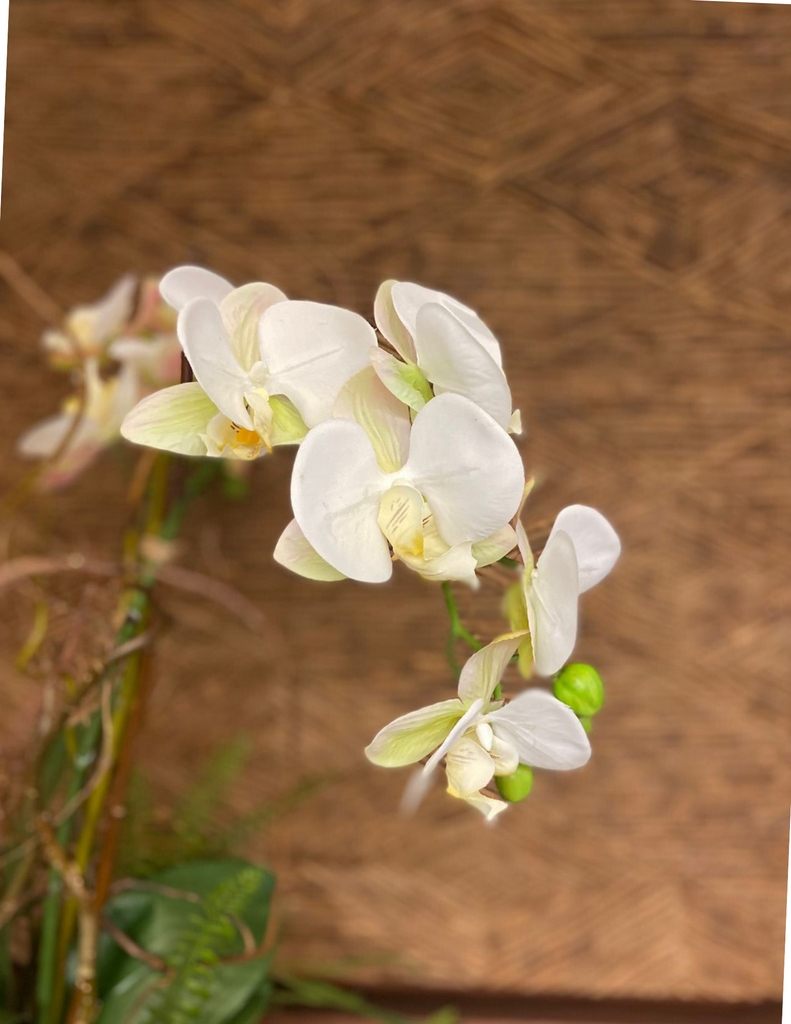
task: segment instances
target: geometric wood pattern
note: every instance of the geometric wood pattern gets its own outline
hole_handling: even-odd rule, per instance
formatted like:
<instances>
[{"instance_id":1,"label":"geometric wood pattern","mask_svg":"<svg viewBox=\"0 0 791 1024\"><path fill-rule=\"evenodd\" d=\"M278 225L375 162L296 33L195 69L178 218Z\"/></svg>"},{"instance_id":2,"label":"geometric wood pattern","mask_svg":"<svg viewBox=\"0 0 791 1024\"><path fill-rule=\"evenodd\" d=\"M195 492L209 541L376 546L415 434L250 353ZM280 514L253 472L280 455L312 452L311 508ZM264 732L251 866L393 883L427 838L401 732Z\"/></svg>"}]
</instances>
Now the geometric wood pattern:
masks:
<instances>
[{"instance_id":1,"label":"geometric wood pattern","mask_svg":"<svg viewBox=\"0 0 791 1024\"><path fill-rule=\"evenodd\" d=\"M389 276L442 288L477 309L501 340L514 398L526 421L525 460L538 479L529 518L542 519L576 500L602 508L623 536L624 556L610 579L584 598L579 657L600 666L608 690L589 768L564 777L541 773L529 801L487 830L475 815L437 791L412 821L395 813L405 775L372 770L361 748L394 715L450 694L443 653L445 623L440 593L404 571L388 587L319 586L288 575L271 562L273 543L287 520L288 452L257 465L249 502L205 504L188 529L197 564L230 580L264 610L268 628L254 637L211 605L167 595L176 622L159 655L157 693L143 743L163 803L189 780L206 751L244 727L256 751L233 799L241 810L289 789L297 779L331 771L341 779L279 822L250 849L279 869L287 958L347 961L347 976L390 985L628 998L759 999L780 997L788 836L791 631L788 627L791 466L791 10L767 5L569 0L336 0L223 0L15 0L11 13L1 245L65 306L96 298L123 271L157 272L180 262L203 262L236 281L271 280L292 296L335 302L369 315L376 284ZM52 409L64 383L44 370L35 318L4 285L0 288L1 472L4 487L19 473L12 438ZM77 547L108 557L124 516L122 456L114 452L86 479L32 512L56 551ZM32 727L35 688L11 673L5 657L3 734L10 755L22 749ZM488 587L469 606L485 636L499 629L496 591ZM27 620L4 627L10 651ZM349 958L376 954L362 969Z\"/></svg>"}]
</instances>

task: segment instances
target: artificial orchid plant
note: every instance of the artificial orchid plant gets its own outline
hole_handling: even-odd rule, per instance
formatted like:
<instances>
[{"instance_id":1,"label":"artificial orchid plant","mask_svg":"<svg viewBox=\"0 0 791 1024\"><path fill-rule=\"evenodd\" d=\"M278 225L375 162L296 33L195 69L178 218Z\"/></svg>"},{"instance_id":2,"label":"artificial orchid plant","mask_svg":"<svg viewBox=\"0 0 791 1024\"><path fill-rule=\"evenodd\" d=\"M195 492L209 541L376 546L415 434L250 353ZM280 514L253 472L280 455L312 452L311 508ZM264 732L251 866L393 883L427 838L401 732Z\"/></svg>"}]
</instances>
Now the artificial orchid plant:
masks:
<instances>
[{"instance_id":1,"label":"artificial orchid plant","mask_svg":"<svg viewBox=\"0 0 791 1024\"><path fill-rule=\"evenodd\" d=\"M146 951L107 913L119 840L117 824L107 817L108 792L123 800L128 754L141 701L153 585L167 576L168 552L190 500L221 470L233 476L280 445L296 446L291 483L292 520L285 525L273 555L281 566L313 581L384 584L399 563L441 586L452 624L448 653L456 694L386 724L365 750L372 764L389 768L417 765L406 787L402 808L413 812L443 764L449 793L492 820L531 791L534 770L579 768L589 760L591 716L602 706L602 681L590 665L568 663L576 644L578 598L608 573L621 553L617 534L600 512L578 504L561 511L538 558L534 558L520 515L531 488L514 437L522 431L495 336L474 311L441 292L406 282L386 281L376 292L374 326L357 313L331 305L290 299L275 285L257 282L236 287L209 270L183 265L156 281L125 277L96 305L79 307L43 335L51 366L73 374L77 390L59 414L31 428L19 441L20 454L39 461L30 482L40 491L64 486L85 470L102 449L123 439L143 449L133 483L141 519L124 571L134 581L121 595L120 625L110 657L67 696L60 721L45 734L38 760L54 783L37 778L18 817L23 835L4 851L6 897L0 905L0 936L6 940L40 859L51 876L40 919L36 1024L112 1023L121 1004L129 1022L160 1020L183 966L179 952ZM508 632L485 644L462 623L451 584L478 587L481 574L498 562L509 580L502 597ZM145 977L128 1000L101 988L98 932L103 921L116 944L147 967ZM259 882L224 878L206 898L222 920L222 901L242 900L241 890ZM256 1018L206 1015L210 1000L184 988L196 1019L234 1022ZM500 683L511 665L533 684L509 701ZM474 650L461 670L455 660L457 639ZM178 461L176 498L165 474L170 456ZM247 961L265 954L255 941ZM224 936L231 952L235 934Z\"/></svg>"}]
</instances>

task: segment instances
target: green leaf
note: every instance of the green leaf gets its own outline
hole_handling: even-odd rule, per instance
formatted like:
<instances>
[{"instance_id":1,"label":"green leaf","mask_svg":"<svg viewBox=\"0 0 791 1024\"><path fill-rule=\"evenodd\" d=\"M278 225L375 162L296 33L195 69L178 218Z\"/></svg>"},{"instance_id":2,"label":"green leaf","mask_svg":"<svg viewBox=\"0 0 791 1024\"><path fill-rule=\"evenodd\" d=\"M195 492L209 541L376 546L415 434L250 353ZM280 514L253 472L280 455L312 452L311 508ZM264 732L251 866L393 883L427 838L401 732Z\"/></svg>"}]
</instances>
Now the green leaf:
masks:
<instances>
[{"instance_id":1,"label":"green leaf","mask_svg":"<svg viewBox=\"0 0 791 1024\"><path fill-rule=\"evenodd\" d=\"M272 983L268 980L253 996L239 1013L224 1024L260 1024L264 1017L271 1003L272 991Z\"/></svg>"},{"instance_id":2,"label":"green leaf","mask_svg":"<svg viewBox=\"0 0 791 1024\"><path fill-rule=\"evenodd\" d=\"M358 993L332 984L322 980L297 978L288 976L277 977L278 987L272 997L272 1004L284 1006L300 1006L318 1009L327 1009L336 1010L388 1024L407 1024L411 1018L393 1011L381 1008L370 1002ZM459 1015L451 1008L443 1008L426 1019L426 1024L455 1024Z\"/></svg>"},{"instance_id":3,"label":"green leaf","mask_svg":"<svg viewBox=\"0 0 791 1024\"><path fill-rule=\"evenodd\" d=\"M168 1024L192 1018L200 1024L237 1024L235 1017L247 1012L249 1005L260 1006L269 989L270 955L239 963L216 963L221 959L241 953L245 944L227 914L235 912L248 928L256 944L261 944L266 931L275 876L240 859L209 861L196 861L164 870L149 881L156 889L131 889L118 894L108 906L108 915L116 926L147 951L164 959L176 972L172 980L163 984L163 976L145 963L124 953L107 935L103 936L99 954L99 990L103 1005L97 1024L152 1024L163 1017L154 1012L158 1006L166 1006ZM176 996L195 1011L195 1017L184 1016L177 1004ZM188 893L201 898L199 903L175 896L179 893ZM182 990L168 991L177 981ZM247 1018L241 1016L238 1024L245 1024Z\"/></svg>"}]
</instances>

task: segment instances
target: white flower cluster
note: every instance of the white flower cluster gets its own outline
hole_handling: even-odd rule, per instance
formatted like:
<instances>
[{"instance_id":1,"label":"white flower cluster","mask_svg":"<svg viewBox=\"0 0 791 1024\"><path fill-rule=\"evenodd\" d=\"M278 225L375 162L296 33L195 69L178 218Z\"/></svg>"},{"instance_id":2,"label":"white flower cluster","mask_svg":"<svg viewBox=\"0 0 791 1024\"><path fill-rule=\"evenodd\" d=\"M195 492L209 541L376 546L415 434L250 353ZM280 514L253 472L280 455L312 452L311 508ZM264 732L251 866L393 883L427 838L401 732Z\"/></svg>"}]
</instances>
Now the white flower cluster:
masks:
<instances>
[{"instance_id":1,"label":"white flower cluster","mask_svg":"<svg viewBox=\"0 0 791 1024\"><path fill-rule=\"evenodd\" d=\"M493 818L507 804L483 792L493 779L510 777L522 766L567 769L583 765L591 754L587 736L574 711L544 690L530 689L509 704L495 695L505 667L516 656L523 674L553 675L565 664L576 642L578 596L608 574L621 547L612 526L594 509L574 505L560 513L541 556L535 563L518 514L527 493L523 465L511 434L521 432L495 337L474 312L448 296L414 284L388 281L379 288L373 310L378 333L358 314L330 305L289 299L273 284L253 283L236 288L217 275L198 267L179 267L159 284L163 298L178 313L177 336L196 379L151 393L126 415L120 431L130 441L186 455L252 460L283 444L298 444L291 484L292 519L275 548L277 562L314 580L386 581L398 560L429 580L477 582L476 571L518 550L519 575L506 600L513 632L475 653L461 673L458 696L396 720L380 732L366 752L375 764L391 767L428 760L409 790L409 803L415 803L440 762L445 761L449 791Z\"/></svg>"},{"instance_id":2,"label":"white flower cluster","mask_svg":"<svg viewBox=\"0 0 791 1024\"><path fill-rule=\"evenodd\" d=\"M45 490L67 485L90 464L100 451L119 440L122 420L142 397L176 381L180 378L181 352L175 332L175 314L160 296L158 279L148 278L139 283L132 275L126 275L97 303L77 307L69 313L60 329L48 329L41 340L53 368L71 373L80 392L65 401L61 412L33 426L19 439L18 449L24 457L45 460L39 484Z\"/></svg>"},{"instance_id":3,"label":"white flower cluster","mask_svg":"<svg viewBox=\"0 0 791 1024\"><path fill-rule=\"evenodd\" d=\"M508 806L507 802L484 791L494 780L511 777L523 766L569 771L587 764L591 751L587 734L575 713L546 690L532 687L510 702L495 697L497 685L519 645L529 638L524 631L505 635L472 655L461 672L456 699L445 700L400 717L381 730L366 749L368 760L382 767L399 767L414 764L427 757L424 767L411 780L403 801L407 810L415 809L443 758L445 762L448 793L469 803L491 821Z\"/></svg>"},{"instance_id":4,"label":"white flower cluster","mask_svg":"<svg viewBox=\"0 0 791 1024\"><path fill-rule=\"evenodd\" d=\"M177 334L196 379L147 396L125 419L121 433L131 441L187 455L255 459L281 444L299 444L292 481L293 520L277 545L275 559L302 575L321 580L348 578L379 583L391 576L393 555L427 578L475 580L475 570L500 558L517 545L511 522L525 488L521 459L508 431L519 429L496 340L475 313L449 297L413 284L385 282L375 300L375 321L388 347L380 347L375 330L358 314L333 306L289 299L271 284L251 283L235 289L221 277L197 267L180 267L167 274L160 284L163 297L178 313Z\"/></svg>"},{"instance_id":5,"label":"white flower cluster","mask_svg":"<svg viewBox=\"0 0 791 1024\"><path fill-rule=\"evenodd\" d=\"M122 436L135 443L184 455L250 461L286 443L298 446L291 482L293 517L276 544L275 560L313 580L384 582L397 560L429 580L477 583L479 569L503 559L518 573L504 600L512 632L476 652L462 669L457 697L403 716L381 730L366 751L370 761L388 768L426 761L408 789L407 803L415 806L439 764L445 762L449 791L493 819L507 804L484 791L495 781L497 791L530 767L568 769L582 766L591 754L586 732L572 708L542 689L529 689L510 703L500 698L500 680L510 660L517 659L522 675L550 676L562 669L576 644L578 597L608 574L620 553L619 537L599 512L576 504L561 511L539 558L535 561L519 513L530 489L512 434L521 432L520 413L514 408L497 340L475 312L445 294L410 283L387 281L379 287L374 306L375 329L358 314L335 306L289 299L272 284L252 283L236 288L209 270L184 265L157 282L124 277L98 304L73 309L60 330L49 330L42 340L54 366L76 374L82 393L66 403L62 413L32 428L19 442L23 454L47 459L44 485L55 486L71 479L103 448ZM180 384L183 352L195 379Z\"/></svg>"}]
</instances>

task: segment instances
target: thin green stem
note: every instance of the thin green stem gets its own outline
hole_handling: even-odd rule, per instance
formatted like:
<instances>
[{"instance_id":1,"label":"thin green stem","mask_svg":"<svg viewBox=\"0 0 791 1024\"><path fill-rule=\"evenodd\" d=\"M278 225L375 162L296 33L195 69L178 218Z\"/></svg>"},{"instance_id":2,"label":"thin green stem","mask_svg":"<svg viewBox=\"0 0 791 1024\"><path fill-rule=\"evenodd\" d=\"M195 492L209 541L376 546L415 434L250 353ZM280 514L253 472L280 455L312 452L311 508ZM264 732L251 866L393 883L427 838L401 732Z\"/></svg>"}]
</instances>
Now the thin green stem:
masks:
<instances>
[{"instance_id":1,"label":"thin green stem","mask_svg":"<svg viewBox=\"0 0 791 1024\"><path fill-rule=\"evenodd\" d=\"M460 673L460 669L456 654L456 640L462 640L476 652L484 646L464 625L449 581L444 581L442 585L443 594L450 621L450 630L446 646L446 655L450 668L457 677Z\"/></svg>"}]
</instances>

